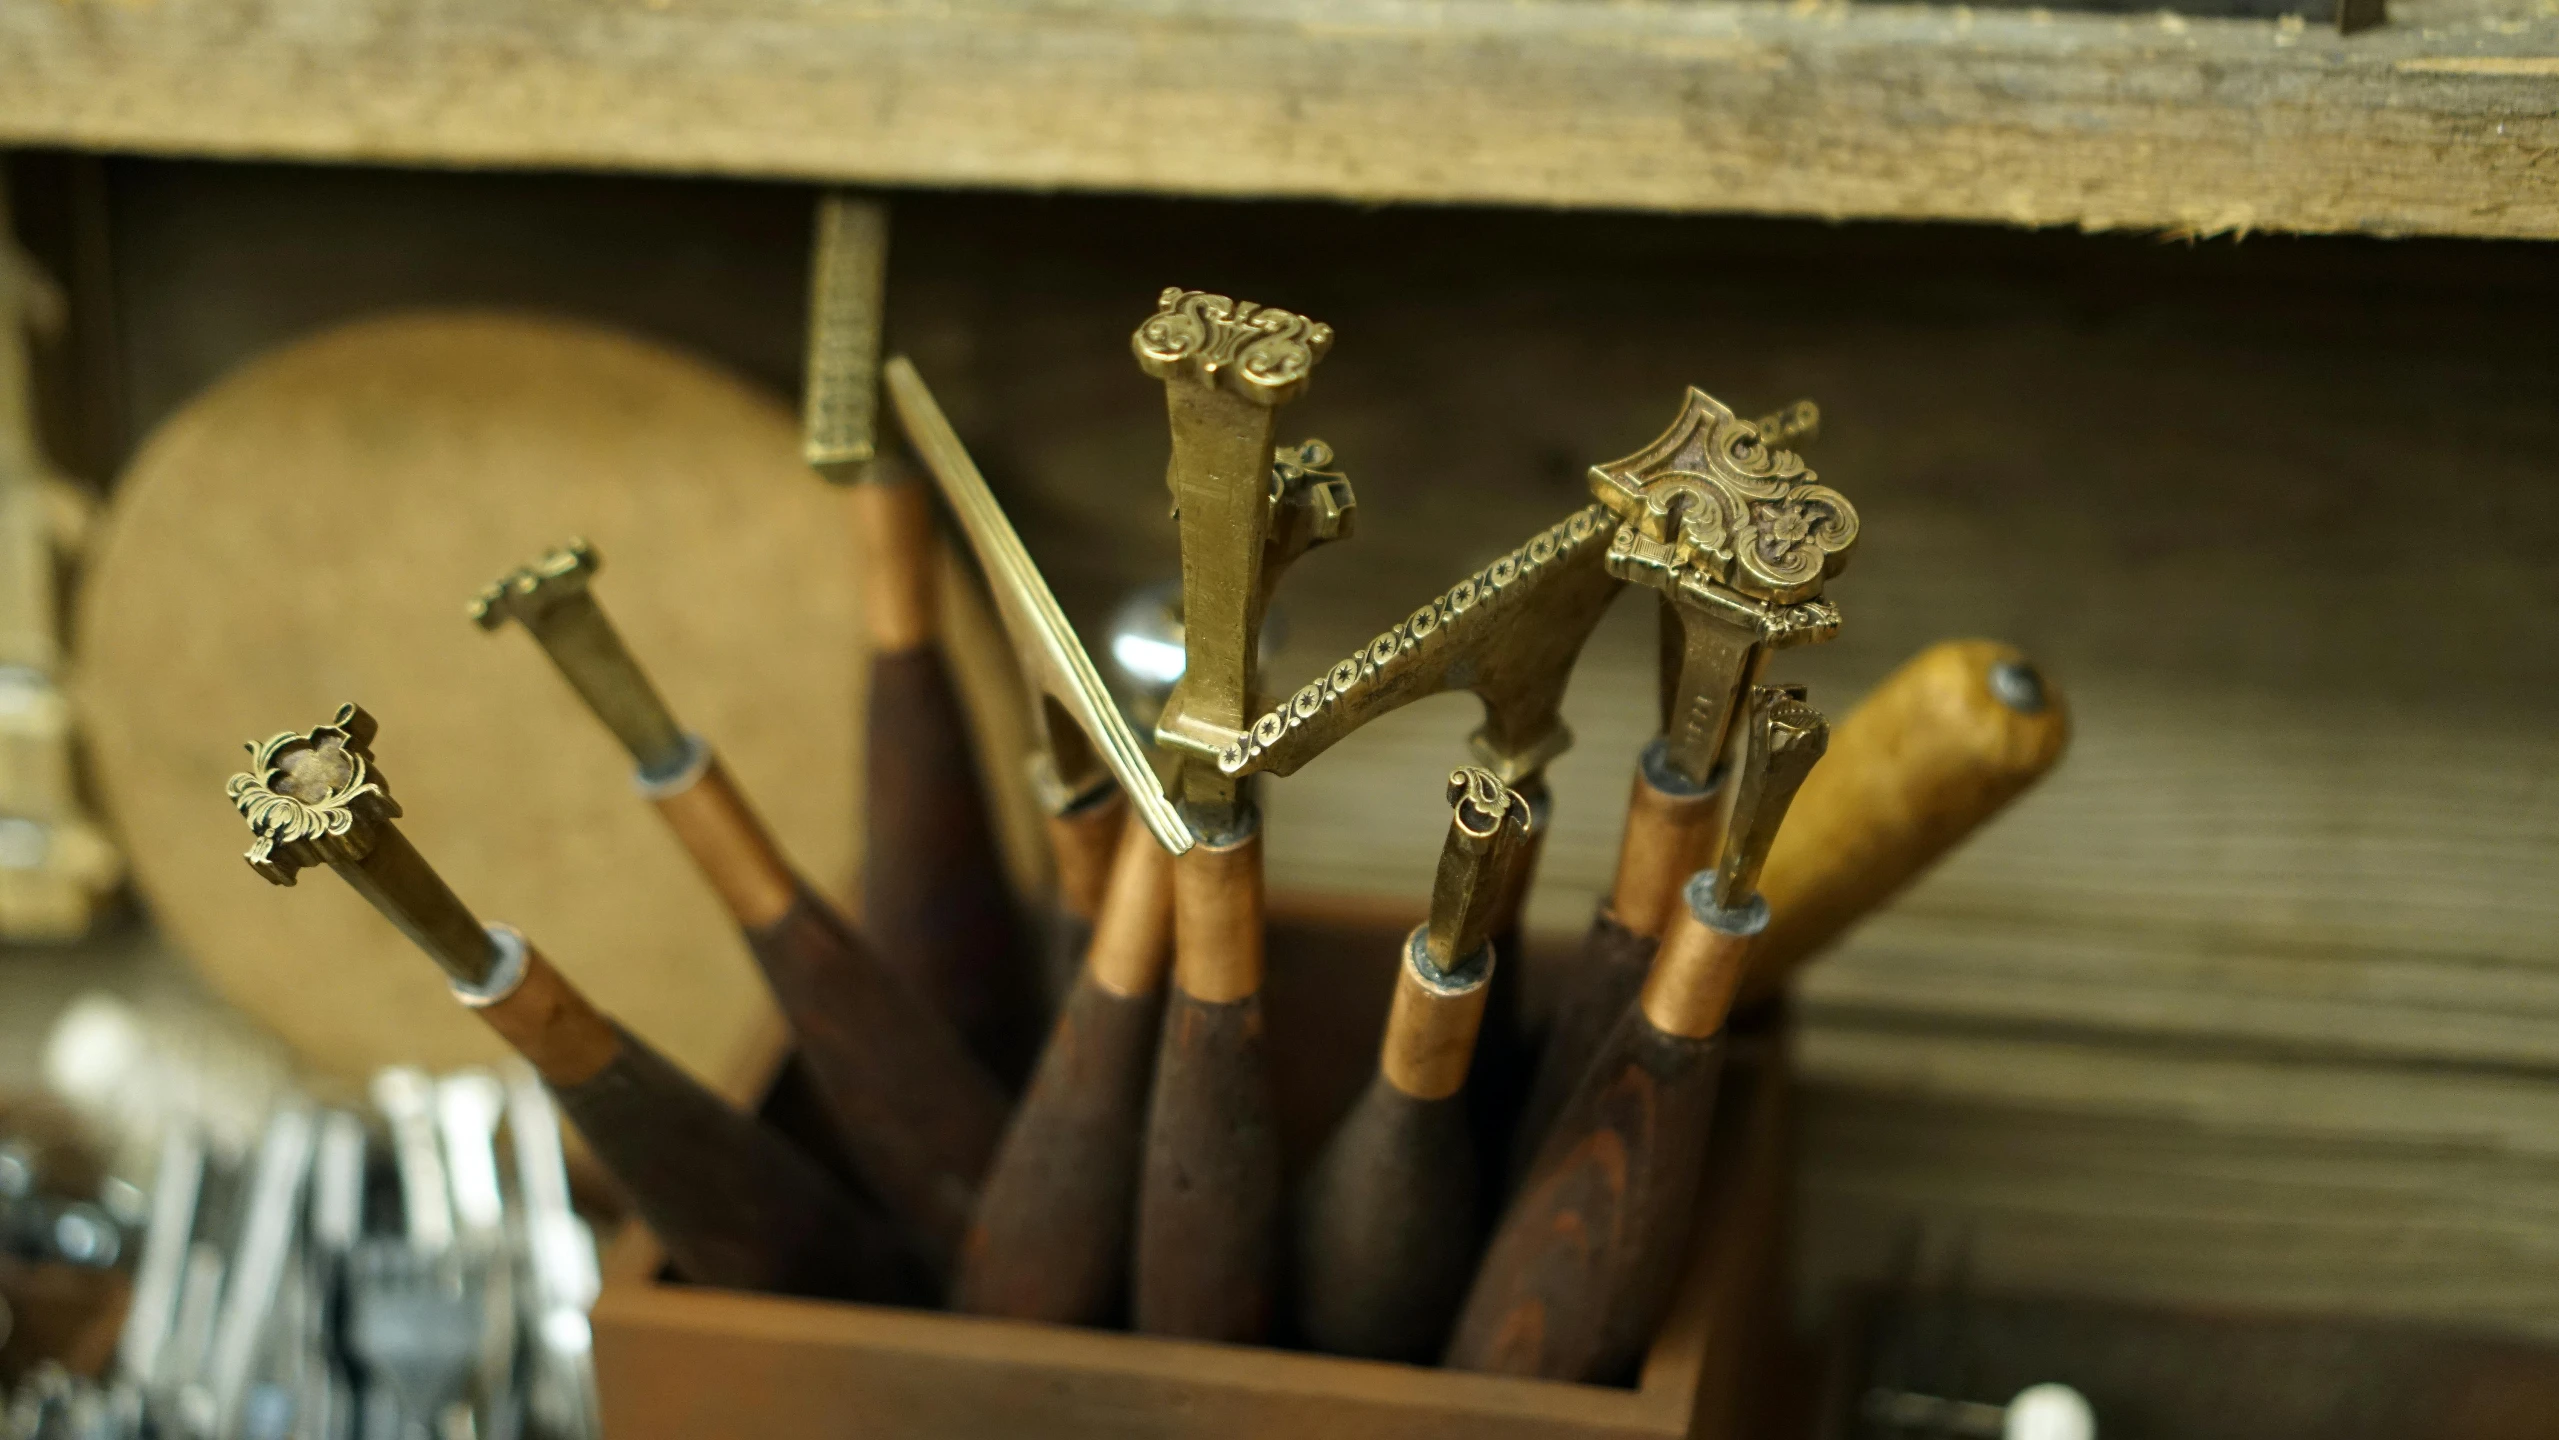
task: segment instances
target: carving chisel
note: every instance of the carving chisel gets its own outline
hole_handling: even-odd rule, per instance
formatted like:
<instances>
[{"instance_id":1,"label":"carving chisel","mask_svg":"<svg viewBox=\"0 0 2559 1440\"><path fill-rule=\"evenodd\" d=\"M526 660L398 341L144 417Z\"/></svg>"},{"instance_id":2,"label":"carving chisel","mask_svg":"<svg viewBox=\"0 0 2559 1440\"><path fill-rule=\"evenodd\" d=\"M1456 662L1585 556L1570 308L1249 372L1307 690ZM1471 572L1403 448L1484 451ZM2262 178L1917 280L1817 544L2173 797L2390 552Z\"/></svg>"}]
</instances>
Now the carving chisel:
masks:
<instances>
[{"instance_id":1,"label":"carving chisel","mask_svg":"<svg viewBox=\"0 0 2559 1440\"><path fill-rule=\"evenodd\" d=\"M953 1290L956 1309L1058 1323L1102 1324L1116 1317L1127 1290L1139 1153L1171 950L1174 855L1192 845L1191 834L1149 770L1147 759L1043 579L917 370L903 356L887 367L888 391L901 421L981 563L1034 703L1041 759L1058 773L1092 773L1138 822L1122 826L1096 911L1098 923L1025 1093L989 1170Z\"/></svg>"},{"instance_id":2,"label":"carving chisel","mask_svg":"<svg viewBox=\"0 0 2559 1440\"><path fill-rule=\"evenodd\" d=\"M248 864L271 883L292 886L301 870L326 864L444 969L455 995L531 1063L687 1278L722 1287L885 1298L914 1294L919 1276L883 1217L865 1208L780 1137L733 1109L596 1009L524 936L504 926L483 926L392 822L402 813L370 751L377 723L349 704L329 724L251 745L252 769L231 779L228 793L253 833Z\"/></svg>"},{"instance_id":3,"label":"carving chisel","mask_svg":"<svg viewBox=\"0 0 2559 1440\"><path fill-rule=\"evenodd\" d=\"M820 1100L861 1175L927 1258L946 1269L967 1227L977 1188L1004 1122L1004 1093L951 1027L793 868L706 741L683 730L629 651L589 587L601 561L590 546L574 541L488 587L472 608L484 629L519 620L634 760L640 791L652 801L737 921L798 1041Z\"/></svg>"},{"instance_id":4,"label":"carving chisel","mask_svg":"<svg viewBox=\"0 0 2559 1440\"><path fill-rule=\"evenodd\" d=\"M1429 920L1406 938L1377 1071L1330 1138L1310 1172L1299 1199L1295 1292L1300 1331L1319 1350L1362 1357L1424 1362L1443 1344L1481 1237L1477 1159L1463 1095L1497 955L1491 940L1526 838L1528 802L1485 770L1468 766L1450 777L1451 823L1439 862Z\"/></svg>"},{"instance_id":5,"label":"carving chisel","mask_svg":"<svg viewBox=\"0 0 2559 1440\"><path fill-rule=\"evenodd\" d=\"M1796 789L1821 753L1827 729L1796 688L1762 686L1750 692L1737 759L1730 840L1716 867L1694 876L1638 997L1605 1038L1557 1116L1500 1224L1466 1298L1446 1358L1454 1368L1590 1383L1615 1381L1629 1373L1668 1305L1691 1230L1724 1042L1723 1032L1751 937L1766 927L1770 909L1755 887L1771 840Z\"/></svg>"},{"instance_id":6,"label":"carving chisel","mask_svg":"<svg viewBox=\"0 0 2559 1440\"><path fill-rule=\"evenodd\" d=\"M867 711L860 917L880 956L959 1028L982 1063L1007 1081L1018 1080L1036 1043L1043 1012L1033 960L1023 939L972 748L970 727L940 641L935 524L931 496L878 424L889 213L880 201L834 192L819 200L812 262L803 455L820 476L849 490L871 649ZM1102 869L1107 842L1087 870ZM1088 837L1070 828L1068 844Z\"/></svg>"},{"instance_id":7,"label":"carving chisel","mask_svg":"<svg viewBox=\"0 0 2559 1440\"><path fill-rule=\"evenodd\" d=\"M1231 1342L1262 1341L1273 1317L1280 1219L1280 1161L1267 1066L1262 1008L1264 905L1260 818L1248 783L1218 764L1257 711L1256 664L1261 621L1289 548L1270 489L1275 408L1300 393L1333 339L1331 328L1288 311L1173 287L1131 339L1142 370L1163 381L1172 443L1167 477L1180 534L1186 666L1156 728L1156 742L1176 763L1171 787L1199 843L1175 860L1175 968L1153 1083L1139 1194L1131 1313L1141 1332Z\"/></svg>"},{"instance_id":8,"label":"carving chisel","mask_svg":"<svg viewBox=\"0 0 2559 1440\"><path fill-rule=\"evenodd\" d=\"M1552 1017L1512 1156L1524 1163L1598 1046L1643 983L1656 943L1678 913L1682 879L1715 858L1730 800L1718 787L1736 716L1774 651L1835 636L1839 612L1820 595L1825 580L1846 565L1859 531L1855 510L1776 441L1808 432L1808 402L1753 425L1703 391L1691 388L1673 425L1637 454L1591 469L1592 491L1619 519L1607 561L1610 573L1663 595L1665 731L1641 753L1614 882L1576 963L1560 975Z\"/></svg>"}]
</instances>

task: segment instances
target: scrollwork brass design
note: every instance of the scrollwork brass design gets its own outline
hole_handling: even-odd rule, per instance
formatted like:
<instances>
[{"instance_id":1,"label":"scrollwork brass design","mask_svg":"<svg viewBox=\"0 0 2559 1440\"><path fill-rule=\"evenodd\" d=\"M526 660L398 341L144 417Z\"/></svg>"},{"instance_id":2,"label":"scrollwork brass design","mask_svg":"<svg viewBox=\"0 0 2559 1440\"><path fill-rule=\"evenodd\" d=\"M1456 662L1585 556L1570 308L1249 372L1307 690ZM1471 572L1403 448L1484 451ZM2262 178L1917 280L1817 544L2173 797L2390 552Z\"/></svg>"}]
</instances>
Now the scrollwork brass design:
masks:
<instances>
[{"instance_id":1,"label":"scrollwork brass design","mask_svg":"<svg viewBox=\"0 0 2559 1440\"><path fill-rule=\"evenodd\" d=\"M250 746L252 771L231 776L227 793L255 837L245 857L252 869L275 885L292 886L300 870L322 865L359 863L371 853L386 823L402 814L369 752L377 722L357 705L342 705L332 721L307 733L287 731Z\"/></svg>"},{"instance_id":2,"label":"scrollwork brass design","mask_svg":"<svg viewBox=\"0 0 2559 1440\"><path fill-rule=\"evenodd\" d=\"M1818 595L1824 580L1844 568L1859 532L1856 512L1838 492L1820 484L1795 453L1769 444L1758 429L1700 389L1690 388L1681 414L1663 435L1633 456L1591 469L1594 495L1648 539L1674 546L1678 562L1755 599L1782 605Z\"/></svg>"},{"instance_id":3,"label":"scrollwork brass design","mask_svg":"<svg viewBox=\"0 0 2559 1440\"><path fill-rule=\"evenodd\" d=\"M1362 725L1405 704L1451 689L1473 689L1486 704L1486 723L1474 741L1478 754L1504 784L1518 785L1570 745L1570 735L1560 717L1560 701L1575 658L1616 591L1603 564L1612 525L1607 511L1596 503L1558 521L1507 554L1465 578L1264 713L1219 756L1219 766L1229 774L1290 774Z\"/></svg>"},{"instance_id":4,"label":"scrollwork brass design","mask_svg":"<svg viewBox=\"0 0 2559 1440\"><path fill-rule=\"evenodd\" d=\"M1132 339L1133 348L1145 373L1158 379L1197 378L1272 406L1295 397L1333 341L1332 327L1289 311L1206 292L1167 287L1159 296L1159 312L1141 324Z\"/></svg>"}]
</instances>

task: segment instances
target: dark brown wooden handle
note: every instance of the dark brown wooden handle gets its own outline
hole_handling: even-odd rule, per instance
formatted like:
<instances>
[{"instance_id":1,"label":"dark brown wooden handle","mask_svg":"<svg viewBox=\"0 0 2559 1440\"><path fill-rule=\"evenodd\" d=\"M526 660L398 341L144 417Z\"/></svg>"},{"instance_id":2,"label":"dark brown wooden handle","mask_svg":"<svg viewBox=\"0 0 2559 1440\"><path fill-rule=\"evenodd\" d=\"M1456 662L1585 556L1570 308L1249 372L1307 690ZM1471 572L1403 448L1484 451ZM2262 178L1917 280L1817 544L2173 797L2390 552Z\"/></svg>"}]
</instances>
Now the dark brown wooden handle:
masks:
<instances>
[{"instance_id":1,"label":"dark brown wooden handle","mask_svg":"<svg viewBox=\"0 0 2559 1440\"><path fill-rule=\"evenodd\" d=\"M802 883L788 911L772 923L744 933L799 1043L803 1063L857 1170L922 1253L945 1275L967 1231L976 1196L1004 1124L1006 1103L1000 1088L969 1053L954 1029L883 963L831 907Z\"/></svg>"},{"instance_id":2,"label":"dark brown wooden handle","mask_svg":"<svg viewBox=\"0 0 2559 1440\"><path fill-rule=\"evenodd\" d=\"M862 909L865 930L884 958L960 1030L987 1069L1010 1084L1027 1072L1039 1040L1044 1012L1034 960L1024 942L971 748L970 729L939 646L929 645L873 657L868 708Z\"/></svg>"},{"instance_id":3,"label":"dark brown wooden handle","mask_svg":"<svg viewBox=\"0 0 2559 1440\"><path fill-rule=\"evenodd\" d=\"M1700 1040L1665 1034L1631 1005L1549 1131L1518 1194L1504 1214L1463 1305L1445 1360L1452 1368L1591 1383L1616 1382L1628 1377L1668 1306L1693 1223L1723 1044L1721 1033Z\"/></svg>"},{"instance_id":4,"label":"dark brown wooden handle","mask_svg":"<svg viewBox=\"0 0 2559 1440\"><path fill-rule=\"evenodd\" d=\"M1555 1004L1527 1100L1511 1138L1508 1158L1512 1173L1522 1172L1536 1158L1542 1140L1600 1049L1640 992L1657 947L1656 938L1630 930L1603 904L1576 958L1557 984Z\"/></svg>"},{"instance_id":5,"label":"dark brown wooden handle","mask_svg":"<svg viewBox=\"0 0 2559 1440\"><path fill-rule=\"evenodd\" d=\"M1381 1075L1374 1078L1331 1137L1303 1184L1297 1218L1295 1307L1302 1335L1317 1349L1347 1355L1421 1363L1440 1354L1482 1236L1475 1157L1463 1094L1425 1100L1406 1093Z\"/></svg>"},{"instance_id":6,"label":"dark brown wooden handle","mask_svg":"<svg viewBox=\"0 0 2559 1440\"><path fill-rule=\"evenodd\" d=\"M990 1170L960 1263L953 1308L982 1315L1096 1326L1116 1320L1126 1300L1141 1143L1145 1131L1148 1087L1163 1016L1163 990L1135 996L1112 993L1086 974L1076 981Z\"/></svg>"},{"instance_id":7,"label":"dark brown wooden handle","mask_svg":"<svg viewBox=\"0 0 2559 1440\"><path fill-rule=\"evenodd\" d=\"M693 1282L723 1287L881 1301L912 1301L929 1292L923 1268L899 1242L887 1217L849 1194L805 1155L763 1124L735 1110L617 1025L620 1045L602 1069L579 1083L551 1087L560 1105L664 1247L677 1272Z\"/></svg>"},{"instance_id":8,"label":"dark brown wooden handle","mask_svg":"<svg viewBox=\"0 0 2559 1440\"><path fill-rule=\"evenodd\" d=\"M1264 1341L1272 1318L1280 1204L1280 1160L1266 1060L1263 1012L1258 992L1224 1004L1200 1000L1176 986L1168 999L1155 1068L1139 1198L1132 1323L1143 1333L1243 1343Z\"/></svg>"}]
</instances>

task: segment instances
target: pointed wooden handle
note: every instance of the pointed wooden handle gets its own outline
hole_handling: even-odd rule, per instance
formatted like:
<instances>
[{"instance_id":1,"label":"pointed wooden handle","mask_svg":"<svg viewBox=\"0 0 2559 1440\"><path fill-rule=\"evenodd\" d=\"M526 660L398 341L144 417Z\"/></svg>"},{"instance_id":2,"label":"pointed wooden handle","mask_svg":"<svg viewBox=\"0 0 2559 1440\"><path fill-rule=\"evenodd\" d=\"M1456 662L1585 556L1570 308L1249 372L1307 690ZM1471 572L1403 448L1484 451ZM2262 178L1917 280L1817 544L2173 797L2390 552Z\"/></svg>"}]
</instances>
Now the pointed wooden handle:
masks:
<instances>
[{"instance_id":1,"label":"pointed wooden handle","mask_svg":"<svg viewBox=\"0 0 2559 1440\"><path fill-rule=\"evenodd\" d=\"M1795 968L1881 905L2044 775L2064 753L2070 736L2069 712L2060 691L2013 646L1978 640L1942 643L1922 652L1882 682L1832 733L1827 753L1801 787L1773 848L1760 882L1773 919L1752 950L1741 1002L1763 999L1781 989Z\"/></svg>"},{"instance_id":2,"label":"pointed wooden handle","mask_svg":"<svg viewBox=\"0 0 2559 1440\"><path fill-rule=\"evenodd\" d=\"M1148 1093L1159 1038L1172 931L1172 860L1142 825L1123 830L1095 927L1097 936L993 1162L961 1260L953 1307L976 1314L1096 1326L1115 1320L1127 1290L1133 1217Z\"/></svg>"},{"instance_id":3,"label":"pointed wooden handle","mask_svg":"<svg viewBox=\"0 0 2559 1440\"><path fill-rule=\"evenodd\" d=\"M1152 1091L1138 1206L1132 1305L1134 1327L1142 1333L1241 1343L1266 1340L1274 1307L1281 1176L1259 994L1223 1002L1202 1000L1177 983L1168 996Z\"/></svg>"},{"instance_id":4,"label":"pointed wooden handle","mask_svg":"<svg viewBox=\"0 0 2559 1440\"><path fill-rule=\"evenodd\" d=\"M800 1044L800 1054L822 1103L857 1168L921 1253L945 1269L958 1250L1006 1116L1002 1090L966 1050L956 1031L900 980L826 902L803 884L781 918L746 931L746 938Z\"/></svg>"},{"instance_id":5,"label":"pointed wooden handle","mask_svg":"<svg viewBox=\"0 0 2559 1440\"><path fill-rule=\"evenodd\" d=\"M801 1152L761 1123L737 1111L594 1008L570 982L528 945L519 978L506 992L485 1001L464 997L497 1032L529 1060L686 1279L714 1286L878 1300L913 1299L924 1292L923 1270L897 1240L887 1217L849 1195Z\"/></svg>"}]
</instances>

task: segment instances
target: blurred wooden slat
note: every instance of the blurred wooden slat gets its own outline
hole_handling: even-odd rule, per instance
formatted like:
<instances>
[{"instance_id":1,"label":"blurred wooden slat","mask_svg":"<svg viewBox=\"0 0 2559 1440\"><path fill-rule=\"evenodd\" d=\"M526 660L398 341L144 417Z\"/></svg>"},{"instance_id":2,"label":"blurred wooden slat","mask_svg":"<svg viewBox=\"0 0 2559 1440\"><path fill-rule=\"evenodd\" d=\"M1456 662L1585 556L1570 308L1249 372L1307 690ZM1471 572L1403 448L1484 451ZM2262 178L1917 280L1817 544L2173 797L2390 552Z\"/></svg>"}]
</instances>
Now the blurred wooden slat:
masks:
<instances>
[{"instance_id":1,"label":"blurred wooden slat","mask_svg":"<svg viewBox=\"0 0 2559 1440\"><path fill-rule=\"evenodd\" d=\"M317 9L267 0L67 1L0 7L0 141L167 153L423 164L603 167L898 183L1918 218L2216 233L2272 229L2521 236L2559 235L2559 189L2539 160L2559 136L2545 93L2559 64L2559 20L2531 7L2476 0L2401 0L2392 25L2351 38L2291 23L1917 5L1301 0L1278 6L1109 0L1060 9L1023 0L911 0L862 8L759 0L597 6L561 0L353 0Z\"/></svg>"}]
</instances>

